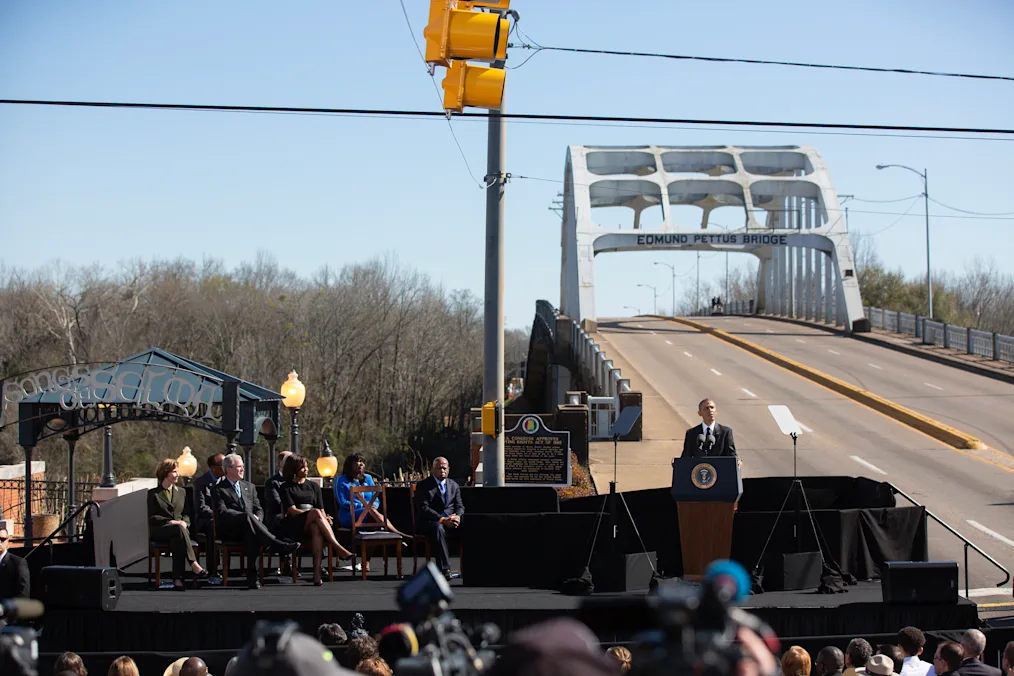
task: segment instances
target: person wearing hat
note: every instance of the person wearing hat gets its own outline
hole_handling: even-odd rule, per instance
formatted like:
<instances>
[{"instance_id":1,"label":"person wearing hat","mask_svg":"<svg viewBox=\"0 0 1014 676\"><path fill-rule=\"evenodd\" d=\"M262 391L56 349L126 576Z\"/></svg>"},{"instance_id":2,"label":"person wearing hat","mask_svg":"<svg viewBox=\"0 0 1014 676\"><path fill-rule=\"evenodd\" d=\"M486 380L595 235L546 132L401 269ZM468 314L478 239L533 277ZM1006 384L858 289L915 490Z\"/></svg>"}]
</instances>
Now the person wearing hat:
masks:
<instances>
[{"instance_id":1,"label":"person wearing hat","mask_svg":"<svg viewBox=\"0 0 1014 676\"><path fill-rule=\"evenodd\" d=\"M866 668L867 674L872 674L876 676L899 676L894 670L894 661L890 656L878 653L872 656L867 663Z\"/></svg>"}]
</instances>

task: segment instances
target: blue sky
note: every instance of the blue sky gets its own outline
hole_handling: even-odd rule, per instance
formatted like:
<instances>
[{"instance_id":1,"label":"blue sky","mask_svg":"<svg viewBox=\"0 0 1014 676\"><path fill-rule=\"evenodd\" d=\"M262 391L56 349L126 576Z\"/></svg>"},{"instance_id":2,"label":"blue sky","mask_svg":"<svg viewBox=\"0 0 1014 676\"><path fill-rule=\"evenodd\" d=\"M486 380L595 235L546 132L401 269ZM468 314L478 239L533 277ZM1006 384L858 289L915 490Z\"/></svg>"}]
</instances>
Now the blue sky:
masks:
<instances>
[{"instance_id":1,"label":"blue sky","mask_svg":"<svg viewBox=\"0 0 1014 676\"><path fill-rule=\"evenodd\" d=\"M130 258L216 257L232 266L267 250L284 266L308 276L320 268L392 254L449 288L483 289L484 195L468 174L445 121L0 106L0 220L3 264L33 269L63 261L116 267ZM0 98L99 100L274 106L438 109L437 99L396 0L272 2L131 2L7 0L0 8ZM541 44L1014 75L1014 4L1007 2L729 2L717 3L514 0L524 30ZM1008 128L1014 126L1014 83L742 65L699 63L544 52L508 75L506 107L514 112L812 121ZM905 171L875 171L878 162L929 168L931 196L949 205L981 212L1014 212L1013 142L875 137L682 128L509 123L506 170L549 181L515 179L507 186L507 326L528 325L538 298L559 302L560 220L549 208L561 185L568 144L746 145L811 144L823 155L839 193L879 201L919 194L921 179ZM636 284L656 284L663 302L669 296L669 270L649 263L659 260L690 270L695 253L610 253L596 261L597 309L601 316L625 314L624 304L649 309L652 293ZM1014 220L933 218L933 269L959 272L977 256L994 257L1003 271L1014 272ZM925 269L922 201L904 218L861 211L903 212L910 204L850 204L850 228L877 234L878 251L888 264L915 275ZM457 120L453 125L473 173L485 173L485 122ZM415 37L420 40L429 2L405 0ZM718 279L724 274L724 259L715 255L702 262L702 279ZM512 50L508 65L517 65L528 53ZM936 206L930 213L960 215Z\"/></svg>"}]
</instances>

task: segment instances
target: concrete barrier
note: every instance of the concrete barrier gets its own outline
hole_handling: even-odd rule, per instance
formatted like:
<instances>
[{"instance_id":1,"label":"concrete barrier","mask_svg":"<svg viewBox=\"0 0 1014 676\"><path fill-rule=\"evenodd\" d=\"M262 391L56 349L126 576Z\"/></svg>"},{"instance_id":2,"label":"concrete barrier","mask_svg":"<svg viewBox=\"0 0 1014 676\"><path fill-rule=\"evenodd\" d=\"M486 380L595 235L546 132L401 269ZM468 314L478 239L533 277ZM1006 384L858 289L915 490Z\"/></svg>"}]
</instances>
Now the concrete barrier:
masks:
<instances>
[{"instance_id":1,"label":"concrete barrier","mask_svg":"<svg viewBox=\"0 0 1014 676\"><path fill-rule=\"evenodd\" d=\"M715 336L821 385L956 448L963 449L981 450L988 447L981 440L858 387L852 385L744 339L716 328L685 318L675 318L676 322Z\"/></svg>"}]
</instances>

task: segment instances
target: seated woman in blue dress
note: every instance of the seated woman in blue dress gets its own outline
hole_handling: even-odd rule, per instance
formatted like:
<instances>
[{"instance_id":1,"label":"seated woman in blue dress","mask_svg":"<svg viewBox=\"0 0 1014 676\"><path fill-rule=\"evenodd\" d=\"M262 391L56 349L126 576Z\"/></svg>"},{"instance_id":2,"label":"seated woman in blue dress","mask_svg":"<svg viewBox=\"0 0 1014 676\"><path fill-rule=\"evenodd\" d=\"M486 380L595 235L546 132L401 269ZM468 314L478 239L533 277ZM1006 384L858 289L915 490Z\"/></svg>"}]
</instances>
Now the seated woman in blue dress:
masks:
<instances>
[{"instance_id":1,"label":"seated woman in blue dress","mask_svg":"<svg viewBox=\"0 0 1014 676\"><path fill-rule=\"evenodd\" d=\"M321 489L316 483L307 480L308 472L308 463L305 457L292 453L283 461L282 476L286 481L280 488L280 494L283 517L276 529L290 540L309 542L313 558L314 586L322 586L320 563L324 545L334 548L340 560L351 558L351 554L336 539L331 526L331 517L324 512Z\"/></svg>"},{"instance_id":2,"label":"seated woman in blue dress","mask_svg":"<svg viewBox=\"0 0 1014 676\"><path fill-rule=\"evenodd\" d=\"M365 463L362 455L355 453L347 457L344 463L343 470L333 483L340 527L348 529L352 528L351 497L351 486L375 486L372 476L365 472ZM380 511L380 491L367 493L360 496L363 500L357 500L355 506L355 518L358 522L364 511L369 510L370 514L362 523L366 527L376 528L384 523L384 517ZM388 518L386 530L404 536Z\"/></svg>"}]
</instances>

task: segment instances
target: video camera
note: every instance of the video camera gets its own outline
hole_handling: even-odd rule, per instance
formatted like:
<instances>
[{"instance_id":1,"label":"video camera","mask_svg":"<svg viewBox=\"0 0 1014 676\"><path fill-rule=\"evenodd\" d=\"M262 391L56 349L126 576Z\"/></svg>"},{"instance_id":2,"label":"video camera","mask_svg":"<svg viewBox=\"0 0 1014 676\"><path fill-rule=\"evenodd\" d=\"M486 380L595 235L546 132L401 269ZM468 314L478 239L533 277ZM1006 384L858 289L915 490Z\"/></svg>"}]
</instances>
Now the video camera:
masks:
<instances>
[{"instance_id":1,"label":"video camera","mask_svg":"<svg viewBox=\"0 0 1014 676\"><path fill-rule=\"evenodd\" d=\"M751 580L745 569L734 561L714 561L706 570L702 584L663 585L649 595L586 599L580 609L578 618L597 634L632 634L632 675L653 676L657 674L693 674L697 676L729 676L736 673L736 666L744 657L736 636L740 627L755 631L773 652L778 648L774 632L756 617L733 605L749 594Z\"/></svg>"},{"instance_id":2,"label":"video camera","mask_svg":"<svg viewBox=\"0 0 1014 676\"><path fill-rule=\"evenodd\" d=\"M399 659L393 666L397 676L471 676L484 673L492 666L495 656L488 646L500 639L500 629L492 624L484 624L475 631L467 633L449 609L453 594L445 578L433 563L429 562L426 567L398 589L397 600L400 608L414 628L414 636L407 639L418 647L410 656Z\"/></svg>"},{"instance_id":3,"label":"video camera","mask_svg":"<svg viewBox=\"0 0 1014 676\"><path fill-rule=\"evenodd\" d=\"M37 676L38 644L36 631L28 627L9 626L9 623L41 617L44 610L42 603L28 599L0 599L0 674L7 676Z\"/></svg>"}]
</instances>

